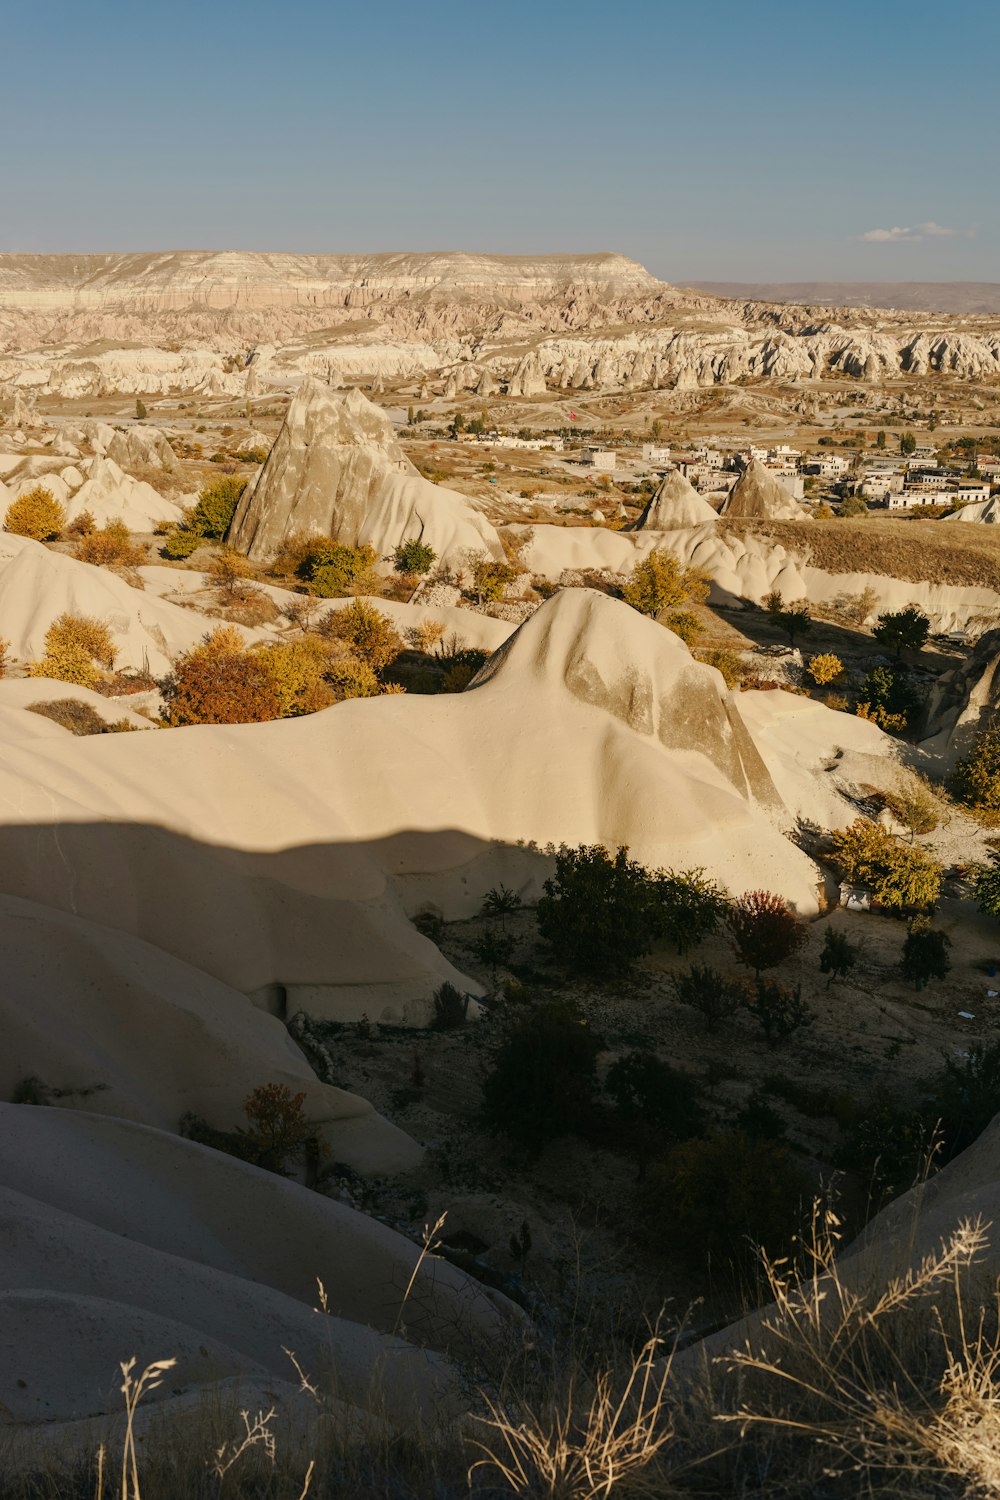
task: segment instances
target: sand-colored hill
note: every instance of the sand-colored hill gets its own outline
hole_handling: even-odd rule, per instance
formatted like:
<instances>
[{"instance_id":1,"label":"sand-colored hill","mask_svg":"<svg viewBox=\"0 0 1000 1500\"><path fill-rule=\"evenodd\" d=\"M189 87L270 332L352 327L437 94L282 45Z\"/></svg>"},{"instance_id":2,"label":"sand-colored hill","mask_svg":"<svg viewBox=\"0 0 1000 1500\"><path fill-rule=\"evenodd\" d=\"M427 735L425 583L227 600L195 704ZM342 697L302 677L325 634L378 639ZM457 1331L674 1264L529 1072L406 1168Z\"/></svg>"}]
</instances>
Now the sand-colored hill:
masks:
<instances>
[{"instance_id":1,"label":"sand-colored hill","mask_svg":"<svg viewBox=\"0 0 1000 1500\"><path fill-rule=\"evenodd\" d=\"M722 505L720 514L728 519L781 520L809 520L808 513L794 500L783 484L755 458L748 465Z\"/></svg>"},{"instance_id":2,"label":"sand-colored hill","mask_svg":"<svg viewBox=\"0 0 1000 1500\"><path fill-rule=\"evenodd\" d=\"M695 663L677 637L604 595L571 589L546 604L495 654L471 690L448 698L393 697L346 703L302 720L75 740L68 735L27 743L13 721L4 734L2 792L11 811L0 832L0 890L139 936L261 1002L340 1018L425 1016L431 993L444 979L475 990L404 917L429 902L449 915L468 915L498 881L535 893L548 862L522 845L626 844L648 866L705 867L735 891L766 884L806 911L816 910L818 871L779 831L792 817L734 698L713 669ZM815 709L843 733L853 722Z\"/></svg>"},{"instance_id":3,"label":"sand-colored hill","mask_svg":"<svg viewBox=\"0 0 1000 1500\"><path fill-rule=\"evenodd\" d=\"M31 1077L76 1105L175 1132L183 1115L191 1111L221 1131L244 1124L243 1101L262 1083L279 1083L306 1095L305 1111L333 1156L360 1171L390 1171L411 1167L421 1156L415 1144L357 1097L319 1081L281 1022L220 982L132 936L55 909L0 896L0 944L5 956L5 982L0 1008L5 1045L0 1067L0 1092L9 1099L22 1081Z\"/></svg>"},{"instance_id":4,"label":"sand-colored hill","mask_svg":"<svg viewBox=\"0 0 1000 1500\"><path fill-rule=\"evenodd\" d=\"M460 565L469 550L504 557L497 533L466 497L425 480L403 454L387 416L357 390L342 397L312 378L304 382L292 403L265 465L243 494L228 537L231 544L256 559L272 558L287 537L296 533L327 535L349 546L370 545L383 557L405 540L418 539L431 545L440 561Z\"/></svg>"},{"instance_id":5,"label":"sand-colored hill","mask_svg":"<svg viewBox=\"0 0 1000 1500\"><path fill-rule=\"evenodd\" d=\"M672 470L663 479L635 525L634 530L659 531L681 529L713 523L717 519L716 512L699 494L679 470Z\"/></svg>"},{"instance_id":6,"label":"sand-colored hill","mask_svg":"<svg viewBox=\"0 0 1000 1500\"><path fill-rule=\"evenodd\" d=\"M12 655L27 661L39 660L44 652L44 635L54 619L65 612L95 616L108 624L117 650L117 666L139 668L145 665L157 676L168 671L173 656L199 642L209 625L205 617L130 586L114 573L48 549L32 540L0 531L0 634L9 642ZM255 638L260 632L246 630L247 638Z\"/></svg>"},{"instance_id":7,"label":"sand-colored hill","mask_svg":"<svg viewBox=\"0 0 1000 1500\"><path fill-rule=\"evenodd\" d=\"M144 1362L171 1354L179 1363L153 1402L186 1404L224 1390L233 1379L269 1386L280 1407L290 1401L298 1379L283 1349L291 1348L306 1370L333 1394L345 1422L356 1421L377 1378L390 1425L407 1426L422 1413L457 1403L460 1391L446 1351L461 1351L496 1334L505 1314L472 1283L439 1259L424 1262L406 1318L408 1344L395 1335L403 1294L418 1257L417 1247L354 1210L211 1149L141 1126L90 1114L3 1104L0 1150L0 1395L8 1423L44 1422L49 1446L74 1424L121 1408L114 1374L125 1350ZM330 1317L313 1312L320 1278L330 1299Z\"/></svg>"}]
</instances>

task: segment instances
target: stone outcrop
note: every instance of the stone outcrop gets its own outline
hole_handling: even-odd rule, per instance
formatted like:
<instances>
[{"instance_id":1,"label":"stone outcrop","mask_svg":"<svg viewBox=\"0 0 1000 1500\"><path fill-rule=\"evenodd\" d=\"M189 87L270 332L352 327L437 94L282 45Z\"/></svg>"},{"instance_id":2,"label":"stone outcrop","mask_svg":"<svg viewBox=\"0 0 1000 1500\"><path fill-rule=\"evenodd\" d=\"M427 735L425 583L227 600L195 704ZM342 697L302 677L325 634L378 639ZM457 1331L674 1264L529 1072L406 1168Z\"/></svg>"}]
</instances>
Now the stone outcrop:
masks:
<instances>
[{"instance_id":1,"label":"stone outcrop","mask_svg":"<svg viewBox=\"0 0 1000 1500\"><path fill-rule=\"evenodd\" d=\"M752 460L739 479L720 509L720 515L730 519L809 520L808 514L790 495L780 481L757 460Z\"/></svg>"},{"instance_id":2,"label":"stone outcrop","mask_svg":"<svg viewBox=\"0 0 1000 1500\"><path fill-rule=\"evenodd\" d=\"M634 530L673 530L713 523L718 519L717 513L699 494L679 470L673 470L665 476L635 525Z\"/></svg>"},{"instance_id":3,"label":"stone outcrop","mask_svg":"<svg viewBox=\"0 0 1000 1500\"><path fill-rule=\"evenodd\" d=\"M924 708L919 733L923 747L951 762L968 752L978 732L993 722L1000 707L1000 630L991 630L982 636L970 656L934 682Z\"/></svg>"},{"instance_id":4,"label":"stone outcrop","mask_svg":"<svg viewBox=\"0 0 1000 1500\"><path fill-rule=\"evenodd\" d=\"M465 496L425 480L405 456L387 416L356 390L342 397L315 380L307 380L297 393L267 460L242 497L228 538L232 545L255 559L272 558L288 536L297 533L322 534L349 546L370 545L383 557L405 540L420 539L432 546L439 560L459 566L468 550L482 551L500 560L504 554L496 531Z\"/></svg>"}]
</instances>

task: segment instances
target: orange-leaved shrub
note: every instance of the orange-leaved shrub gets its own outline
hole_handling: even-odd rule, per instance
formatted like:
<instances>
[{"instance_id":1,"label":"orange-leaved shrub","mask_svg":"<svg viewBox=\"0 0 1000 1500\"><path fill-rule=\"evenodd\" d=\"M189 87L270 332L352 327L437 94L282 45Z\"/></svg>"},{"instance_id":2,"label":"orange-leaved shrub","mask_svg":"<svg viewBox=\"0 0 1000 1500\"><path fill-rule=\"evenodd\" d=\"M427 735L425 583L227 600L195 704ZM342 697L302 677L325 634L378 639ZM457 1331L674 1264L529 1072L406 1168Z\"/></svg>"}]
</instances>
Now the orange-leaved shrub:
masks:
<instances>
[{"instance_id":1,"label":"orange-leaved shrub","mask_svg":"<svg viewBox=\"0 0 1000 1500\"><path fill-rule=\"evenodd\" d=\"M94 529L85 534L80 541L77 550L79 560L98 566L136 567L146 560L146 549L133 541L127 526L120 518L111 518L102 529Z\"/></svg>"},{"instance_id":2,"label":"orange-leaved shrub","mask_svg":"<svg viewBox=\"0 0 1000 1500\"><path fill-rule=\"evenodd\" d=\"M287 717L308 714L330 706L338 697L324 677L330 665L328 646L315 637L307 637L288 642L267 643L253 648L253 654L266 668L277 696L280 716Z\"/></svg>"},{"instance_id":3,"label":"orange-leaved shrub","mask_svg":"<svg viewBox=\"0 0 1000 1500\"><path fill-rule=\"evenodd\" d=\"M330 610L321 623L321 633L329 639L342 641L351 647L356 655L376 672L381 671L399 656L404 649L404 642L390 620L374 606L356 598L348 607Z\"/></svg>"},{"instance_id":4,"label":"orange-leaved shrub","mask_svg":"<svg viewBox=\"0 0 1000 1500\"><path fill-rule=\"evenodd\" d=\"M50 626L45 636L45 652L40 660L28 666L26 675L68 682L87 687L97 682L102 668L110 671L114 665L116 650L108 626L102 621L93 617L72 614L67 612L59 616Z\"/></svg>"},{"instance_id":5,"label":"orange-leaved shrub","mask_svg":"<svg viewBox=\"0 0 1000 1500\"><path fill-rule=\"evenodd\" d=\"M43 485L37 485L11 503L6 512L4 526L8 532L40 541L52 540L59 535L66 523L66 510Z\"/></svg>"},{"instance_id":6,"label":"orange-leaved shrub","mask_svg":"<svg viewBox=\"0 0 1000 1500\"><path fill-rule=\"evenodd\" d=\"M201 643L179 657L162 687L165 702L164 717L170 725L250 723L268 721L281 717L280 695L266 663L259 654L247 651L241 631L232 626L220 626L207 635Z\"/></svg>"}]
</instances>

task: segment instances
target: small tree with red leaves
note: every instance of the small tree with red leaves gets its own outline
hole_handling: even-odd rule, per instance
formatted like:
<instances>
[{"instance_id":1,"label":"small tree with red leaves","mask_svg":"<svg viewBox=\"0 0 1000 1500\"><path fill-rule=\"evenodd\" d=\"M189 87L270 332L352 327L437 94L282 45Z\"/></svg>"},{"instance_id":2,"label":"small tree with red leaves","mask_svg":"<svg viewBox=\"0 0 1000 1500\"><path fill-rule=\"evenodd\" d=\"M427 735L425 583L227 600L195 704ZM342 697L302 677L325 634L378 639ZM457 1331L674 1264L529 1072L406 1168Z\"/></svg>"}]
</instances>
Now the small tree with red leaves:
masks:
<instances>
[{"instance_id":1,"label":"small tree with red leaves","mask_svg":"<svg viewBox=\"0 0 1000 1500\"><path fill-rule=\"evenodd\" d=\"M733 903L727 917L738 958L759 976L762 971L779 965L799 949L806 939L806 928L781 897L771 892L759 890L746 893Z\"/></svg>"}]
</instances>

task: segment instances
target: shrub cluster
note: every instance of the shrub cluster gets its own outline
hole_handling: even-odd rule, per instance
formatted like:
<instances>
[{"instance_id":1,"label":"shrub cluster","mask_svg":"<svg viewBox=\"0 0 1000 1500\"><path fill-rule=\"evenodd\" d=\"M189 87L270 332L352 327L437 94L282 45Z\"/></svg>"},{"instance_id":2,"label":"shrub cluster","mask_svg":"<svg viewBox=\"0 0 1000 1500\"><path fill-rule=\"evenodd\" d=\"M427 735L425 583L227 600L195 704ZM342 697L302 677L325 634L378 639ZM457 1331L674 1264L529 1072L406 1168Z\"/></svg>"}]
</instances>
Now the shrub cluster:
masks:
<instances>
[{"instance_id":1,"label":"shrub cluster","mask_svg":"<svg viewBox=\"0 0 1000 1500\"><path fill-rule=\"evenodd\" d=\"M845 880L869 887L875 902L888 910L899 912L914 911L932 905L939 895L943 870L922 848L902 844L887 829L860 817L846 829L837 831L832 836L835 857Z\"/></svg>"},{"instance_id":2,"label":"shrub cluster","mask_svg":"<svg viewBox=\"0 0 1000 1500\"><path fill-rule=\"evenodd\" d=\"M673 941L679 952L702 939L716 928L728 901L722 890L699 870L685 872L649 871L628 856L627 849L621 848L613 855L601 845L583 846L558 853L554 875L546 881L537 909L538 930L560 962L577 971L599 975L625 970L664 937Z\"/></svg>"},{"instance_id":3,"label":"shrub cluster","mask_svg":"<svg viewBox=\"0 0 1000 1500\"><path fill-rule=\"evenodd\" d=\"M374 609L360 602L341 613L356 609L357 655L346 649L355 645L350 630L334 641L312 634L295 639L248 646L235 626L219 626L198 645L179 657L161 686L165 702L164 718L171 725L210 723L250 723L309 714L346 699L404 691L395 684L382 684L371 661L362 654L366 648L376 660L386 657L386 633L395 635L389 622Z\"/></svg>"},{"instance_id":4,"label":"shrub cluster","mask_svg":"<svg viewBox=\"0 0 1000 1500\"><path fill-rule=\"evenodd\" d=\"M26 675L73 683L79 686L91 687L99 680L101 669L111 670L114 665L116 650L108 626L102 621L92 617L71 614L67 612L59 616L47 630L44 640L44 655L39 661L28 666Z\"/></svg>"},{"instance_id":5,"label":"shrub cluster","mask_svg":"<svg viewBox=\"0 0 1000 1500\"><path fill-rule=\"evenodd\" d=\"M66 525L66 510L45 487L37 485L12 502L6 511L4 527L7 532L43 542L55 539Z\"/></svg>"}]
</instances>

